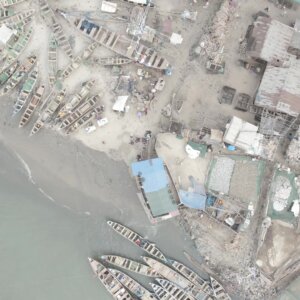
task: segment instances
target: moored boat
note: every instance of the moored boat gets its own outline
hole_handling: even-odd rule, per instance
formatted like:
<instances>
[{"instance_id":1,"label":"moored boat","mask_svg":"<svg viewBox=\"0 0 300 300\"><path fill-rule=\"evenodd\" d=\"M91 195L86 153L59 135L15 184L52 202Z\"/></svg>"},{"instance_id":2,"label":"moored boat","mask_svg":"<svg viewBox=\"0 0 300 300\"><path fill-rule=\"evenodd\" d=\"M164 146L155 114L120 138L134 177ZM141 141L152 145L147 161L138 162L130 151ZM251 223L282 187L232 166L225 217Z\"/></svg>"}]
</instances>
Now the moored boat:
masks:
<instances>
[{"instance_id":1,"label":"moored boat","mask_svg":"<svg viewBox=\"0 0 300 300\"><path fill-rule=\"evenodd\" d=\"M61 104L65 96L66 90L67 89L64 89L58 93L59 94L55 93L55 96L51 99L46 108L41 114L37 121L35 123L31 131L30 136L36 134L45 124L50 122L54 114L57 110Z\"/></svg>"},{"instance_id":2,"label":"moored boat","mask_svg":"<svg viewBox=\"0 0 300 300\"><path fill-rule=\"evenodd\" d=\"M211 285L213 289L215 298L218 300L231 300L231 297L228 295L223 287L217 280L210 276L211 284Z\"/></svg>"},{"instance_id":3,"label":"moored boat","mask_svg":"<svg viewBox=\"0 0 300 300\"><path fill-rule=\"evenodd\" d=\"M152 283L150 283L151 286L157 296L160 300L177 300L176 298L169 293L162 287L156 284Z\"/></svg>"},{"instance_id":4,"label":"moored boat","mask_svg":"<svg viewBox=\"0 0 300 300\"><path fill-rule=\"evenodd\" d=\"M13 115L17 114L23 107L30 96L36 84L38 76L38 71L37 67L30 72L28 77L25 81L22 87L19 95L15 104L14 105Z\"/></svg>"},{"instance_id":5,"label":"moored boat","mask_svg":"<svg viewBox=\"0 0 300 300\"><path fill-rule=\"evenodd\" d=\"M24 1L25 0L0 0L0 5L1 5L5 7L6 7L18 4Z\"/></svg>"},{"instance_id":6,"label":"moored boat","mask_svg":"<svg viewBox=\"0 0 300 300\"><path fill-rule=\"evenodd\" d=\"M2 85L7 82L7 81L14 73L19 66L21 64L17 61L14 63L8 68L0 73L0 85Z\"/></svg>"},{"instance_id":7,"label":"moored boat","mask_svg":"<svg viewBox=\"0 0 300 300\"><path fill-rule=\"evenodd\" d=\"M137 299L146 300L153 300L157 299L155 295L145 288L143 286L123 272L113 269L109 269L109 270L118 281L122 284L133 294L139 298Z\"/></svg>"},{"instance_id":8,"label":"moored boat","mask_svg":"<svg viewBox=\"0 0 300 300\"><path fill-rule=\"evenodd\" d=\"M19 66L18 67L12 75L7 81L1 92L1 95L7 94L9 92L17 86L25 76L31 69L34 65L36 61L36 56L31 56L27 58L24 63L23 63Z\"/></svg>"},{"instance_id":9,"label":"moored boat","mask_svg":"<svg viewBox=\"0 0 300 300\"><path fill-rule=\"evenodd\" d=\"M112 255L103 255L105 256L101 256L101 259L109 263L124 269L137 273L141 275L152 277L160 277L159 273L158 273L148 266L132 260L123 257Z\"/></svg>"},{"instance_id":10,"label":"moored boat","mask_svg":"<svg viewBox=\"0 0 300 300\"><path fill-rule=\"evenodd\" d=\"M53 34L49 40L48 57L48 74L49 82L51 86L53 85L56 79L57 73L57 43Z\"/></svg>"},{"instance_id":11,"label":"moored boat","mask_svg":"<svg viewBox=\"0 0 300 300\"><path fill-rule=\"evenodd\" d=\"M35 13L34 9L29 9L28 10L24 10L24 11L13 15L0 21L0 27L3 23L4 24L14 29L19 29L28 24L32 19L34 13Z\"/></svg>"},{"instance_id":12,"label":"moored boat","mask_svg":"<svg viewBox=\"0 0 300 300\"><path fill-rule=\"evenodd\" d=\"M23 33L19 36L17 41L10 47L5 51L4 56L6 57L2 68L5 69L10 66L13 62L15 62L21 53L25 48L28 44L33 32L33 30L31 27L27 32Z\"/></svg>"},{"instance_id":13,"label":"moored boat","mask_svg":"<svg viewBox=\"0 0 300 300\"><path fill-rule=\"evenodd\" d=\"M86 100L88 101L84 102L79 106L69 115L64 119L63 120L60 126L60 129L64 129L70 126L78 120L84 115L92 108L93 108L96 103L100 98L99 95L96 95Z\"/></svg>"},{"instance_id":14,"label":"moored boat","mask_svg":"<svg viewBox=\"0 0 300 300\"><path fill-rule=\"evenodd\" d=\"M163 277L172 282L173 282L181 288L184 289L189 289L193 287L194 285L186 278L168 266L155 259L148 257L142 257L145 262L154 270Z\"/></svg>"},{"instance_id":15,"label":"moored boat","mask_svg":"<svg viewBox=\"0 0 300 300\"><path fill-rule=\"evenodd\" d=\"M31 99L20 120L19 127L22 127L26 125L30 119L32 117L33 113L40 102L45 90L45 86L44 85L40 85L42 86L38 87L35 93Z\"/></svg>"},{"instance_id":16,"label":"moored boat","mask_svg":"<svg viewBox=\"0 0 300 300\"><path fill-rule=\"evenodd\" d=\"M91 258L88 258L90 264L93 271L104 286L114 299L119 300L134 300L134 299L127 291L124 287L109 271L106 267L99 262Z\"/></svg>"},{"instance_id":17,"label":"moored boat","mask_svg":"<svg viewBox=\"0 0 300 300\"><path fill-rule=\"evenodd\" d=\"M169 262L172 266L175 269L182 275L198 287L203 291L208 294L213 295L213 291L207 282L200 277L199 275L189 268L181 263L178 262L174 260L169 260Z\"/></svg>"},{"instance_id":18,"label":"moored boat","mask_svg":"<svg viewBox=\"0 0 300 300\"><path fill-rule=\"evenodd\" d=\"M13 15L13 10L11 9L4 9L0 8L0 19L6 18L9 17ZM0 4L1 6L1 1Z\"/></svg>"},{"instance_id":19,"label":"moored boat","mask_svg":"<svg viewBox=\"0 0 300 300\"><path fill-rule=\"evenodd\" d=\"M159 259L166 262L168 261L161 251L157 248L155 244L142 237L142 236L123 225L116 222L110 221L106 223L112 228L119 234L137 246L141 248L150 255Z\"/></svg>"},{"instance_id":20,"label":"moored boat","mask_svg":"<svg viewBox=\"0 0 300 300\"><path fill-rule=\"evenodd\" d=\"M166 291L177 300L195 300L195 298L187 294L184 290L180 288L175 284L167 280L158 278L158 279L155 280L163 287L163 289Z\"/></svg>"}]
</instances>

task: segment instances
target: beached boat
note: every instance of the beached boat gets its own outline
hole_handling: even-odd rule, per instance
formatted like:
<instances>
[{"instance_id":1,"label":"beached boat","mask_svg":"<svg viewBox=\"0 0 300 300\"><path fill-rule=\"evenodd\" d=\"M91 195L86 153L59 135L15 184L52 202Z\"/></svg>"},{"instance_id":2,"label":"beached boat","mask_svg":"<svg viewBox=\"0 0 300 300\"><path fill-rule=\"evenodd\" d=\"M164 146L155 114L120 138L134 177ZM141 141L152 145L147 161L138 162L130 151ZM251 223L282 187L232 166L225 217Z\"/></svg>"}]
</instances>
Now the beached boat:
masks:
<instances>
[{"instance_id":1,"label":"beached boat","mask_svg":"<svg viewBox=\"0 0 300 300\"><path fill-rule=\"evenodd\" d=\"M160 300L177 300L176 298L169 293L162 287L156 284L152 283L150 283L151 286L157 296Z\"/></svg>"},{"instance_id":2,"label":"beached boat","mask_svg":"<svg viewBox=\"0 0 300 300\"><path fill-rule=\"evenodd\" d=\"M154 271L153 269L148 266L129 259L123 257L112 255L103 255L105 256L101 256L101 259L114 265L127 270L137 273L141 275L152 277L158 277L160 276L158 272Z\"/></svg>"},{"instance_id":3,"label":"beached boat","mask_svg":"<svg viewBox=\"0 0 300 300\"><path fill-rule=\"evenodd\" d=\"M104 286L114 299L119 300L134 300L134 299L127 291L121 283L111 274L107 268L99 262L91 258L88 258L90 264L93 271Z\"/></svg>"},{"instance_id":4,"label":"beached boat","mask_svg":"<svg viewBox=\"0 0 300 300\"><path fill-rule=\"evenodd\" d=\"M95 84L95 80L91 80L82 84L82 87L80 91L71 98L71 100L66 103L61 109L58 114L58 118L62 119L63 118L70 114L88 95L91 89L94 85Z\"/></svg>"},{"instance_id":5,"label":"beached boat","mask_svg":"<svg viewBox=\"0 0 300 300\"><path fill-rule=\"evenodd\" d=\"M51 121L54 114L58 109L62 102L64 98L66 93L66 89L64 89L57 94L56 92L55 95L49 102L46 108L41 114L37 121L35 123L31 131L30 135L33 135L39 131L45 124L50 122Z\"/></svg>"},{"instance_id":6,"label":"beached boat","mask_svg":"<svg viewBox=\"0 0 300 300\"><path fill-rule=\"evenodd\" d=\"M11 17L14 13L12 9L6 9L0 8L0 19L5 19L3 18ZM1 2L0 4L1 6Z\"/></svg>"},{"instance_id":7,"label":"beached boat","mask_svg":"<svg viewBox=\"0 0 300 300\"><path fill-rule=\"evenodd\" d=\"M58 71L57 66L57 43L53 34L49 40L48 55L48 75L50 86L54 86L53 85L56 80L57 72Z\"/></svg>"},{"instance_id":8,"label":"beached boat","mask_svg":"<svg viewBox=\"0 0 300 300\"><path fill-rule=\"evenodd\" d=\"M228 295L223 287L217 280L210 276L211 284L211 285L213 289L215 298L218 300L231 300L231 297Z\"/></svg>"},{"instance_id":9,"label":"beached boat","mask_svg":"<svg viewBox=\"0 0 300 300\"><path fill-rule=\"evenodd\" d=\"M69 126L66 131L66 134L74 133L74 132L83 127L93 120L96 117L103 112L103 106L99 106L91 109L81 117Z\"/></svg>"},{"instance_id":10,"label":"beached boat","mask_svg":"<svg viewBox=\"0 0 300 300\"><path fill-rule=\"evenodd\" d=\"M0 6L2 6L6 7L18 4L24 1L25 0L0 0Z\"/></svg>"},{"instance_id":11,"label":"beached boat","mask_svg":"<svg viewBox=\"0 0 300 300\"><path fill-rule=\"evenodd\" d=\"M13 62L15 62L21 53L25 48L28 44L33 32L33 30L31 27L28 31L20 35L17 41L12 46L7 49L3 55L6 57L2 68L5 69L10 66Z\"/></svg>"},{"instance_id":12,"label":"beached boat","mask_svg":"<svg viewBox=\"0 0 300 300\"><path fill-rule=\"evenodd\" d=\"M84 61L89 58L97 46L97 43L92 43L86 48L77 56L75 58L74 57L70 63L63 71L60 75L59 77L63 79L65 79L69 77L72 73L74 71L79 68L83 61Z\"/></svg>"},{"instance_id":13,"label":"beached boat","mask_svg":"<svg viewBox=\"0 0 300 300\"><path fill-rule=\"evenodd\" d=\"M101 58L96 58L90 59L90 63L95 64L99 64L105 66L122 65L131 63L132 61L131 59L124 57L105 57Z\"/></svg>"},{"instance_id":14,"label":"beached boat","mask_svg":"<svg viewBox=\"0 0 300 300\"><path fill-rule=\"evenodd\" d=\"M145 288L140 284L136 281L126 274L120 271L113 269L109 269L110 273L123 285L133 294L139 298L137 299L146 300L153 300L157 299L155 295Z\"/></svg>"},{"instance_id":15,"label":"beached boat","mask_svg":"<svg viewBox=\"0 0 300 300\"><path fill-rule=\"evenodd\" d=\"M83 103L79 106L69 115L64 119L63 120L60 126L60 129L64 129L70 126L78 120L89 111L93 108L96 103L100 100L100 96L98 95L96 95L92 97L88 99L87 100L87 101Z\"/></svg>"},{"instance_id":16,"label":"beached boat","mask_svg":"<svg viewBox=\"0 0 300 300\"><path fill-rule=\"evenodd\" d=\"M167 280L158 278L156 280L163 288L166 291L176 299L179 300L195 300L195 298L187 294L184 290L180 288L175 284Z\"/></svg>"},{"instance_id":17,"label":"beached boat","mask_svg":"<svg viewBox=\"0 0 300 300\"><path fill-rule=\"evenodd\" d=\"M47 25L52 31L59 47L61 47L64 52L66 53L69 58L73 57L70 43L63 31L61 24L59 24L55 15L53 11L48 4L49 3L45 0L39 0L41 16L42 16L44 20Z\"/></svg>"},{"instance_id":18,"label":"beached boat","mask_svg":"<svg viewBox=\"0 0 300 300\"><path fill-rule=\"evenodd\" d=\"M32 117L33 113L40 102L45 90L45 86L44 85L40 85L42 86L38 87L35 93L31 99L24 112L20 120L19 127L22 127L26 125L30 119Z\"/></svg>"},{"instance_id":19,"label":"beached boat","mask_svg":"<svg viewBox=\"0 0 300 300\"><path fill-rule=\"evenodd\" d=\"M178 262L174 260L169 260L169 262L173 268L177 270L179 273L185 277L195 285L201 289L203 291L208 294L213 295L213 291L207 282L201 278L198 274L181 263Z\"/></svg>"},{"instance_id":20,"label":"beached boat","mask_svg":"<svg viewBox=\"0 0 300 300\"><path fill-rule=\"evenodd\" d=\"M122 236L137 246L141 248L150 255L163 261L167 262L166 258L163 254L156 246L154 243L152 243L127 227L116 222L110 221L108 221L107 224Z\"/></svg>"},{"instance_id":21,"label":"beached boat","mask_svg":"<svg viewBox=\"0 0 300 300\"><path fill-rule=\"evenodd\" d=\"M8 78L9 79L19 66L21 64L17 61L14 63L8 68L0 73L0 86L7 82Z\"/></svg>"},{"instance_id":22,"label":"beached boat","mask_svg":"<svg viewBox=\"0 0 300 300\"><path fill-rule=\"evenodd\" d=\"M79 18L75 16L71 16L70 14L60 11L60 12L65 19L79 30L83 34L95 41L120 55L128 58L133 61L137 62L144 65L148 67L165 70L165 69L169 68L169 63L166 59L162 57L154 50L124 35L121 35L106 28L104 26L98 25L85 18Z\"/></svg>"},{"instance_id":23,"label":"beached boat","mask_svg":"<svg viewBox=\"0 0 300 300\"><path fill-rule=\"evenodd\" d=\"M30 96L37 82L38 74L38 70L36 66L29 74L22 87L19 95L14 105L13 115L17 114L23 107Z\"/></svg>"},{"instance_id":24,"label":"beached boat","mask_svg":"<svg viewBox=\"0 0 300 300\"><path fill-rule=\"evenodd\" d=\"M23 10L25 11L13 15L0 21L0 26L4 24L14 29L19 29L31 22L33 14L35 13L35 10L33 9L29 9L27 10Z\"/></svg>"},{"instance_id":25,"label":"beached boat","mask_svg":"<svg viewBox=\"0 0 300 300\"><path fill-rule=\"evenodd\" d=\"M142 257L145 262L154 270L163 277L172 282L173 282L183 289L187 289L192 287L194 286L190 281L180 274L166 265L155 259L147 257Z\"/></svg>"},{"instance_id":26,"label":"beached boat","mask_svg":"<svg viewBox=\"0 0 300 300\"><path fill-rule=\"evenodd\" d=\"M34 65L36 61L36 56L31 56L27 58L24 63L19 66L12 75L7 81L1 92L1 95L7 94L9 92L17 86L25 76L31 69Z\"/></svg>"}]
</instances>

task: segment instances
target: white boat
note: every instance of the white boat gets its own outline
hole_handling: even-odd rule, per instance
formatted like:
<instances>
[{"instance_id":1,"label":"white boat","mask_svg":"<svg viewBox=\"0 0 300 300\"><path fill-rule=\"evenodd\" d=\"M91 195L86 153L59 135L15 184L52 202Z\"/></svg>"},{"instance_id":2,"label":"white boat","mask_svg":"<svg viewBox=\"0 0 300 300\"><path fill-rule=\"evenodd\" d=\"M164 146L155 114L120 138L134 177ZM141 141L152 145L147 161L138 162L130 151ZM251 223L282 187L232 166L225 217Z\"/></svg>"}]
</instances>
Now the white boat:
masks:
<instances>
[{"instance_id":1,"label":"white boat","mask_svg":"<svg viewBox=\"0 0 300 300\"><path fill-rule=\"evenodd\" d=\"M2 6L6 7L18 4L22 2L24 2L24 0L0 0L0 6Z\"/></svg>"},{"instance_id":2,"label":"white boat","mask_svg":"<svg viewBox=\"0 0 300 300\"><path fill-rule=\"evenodd\" d=\"M52 35L49 40L48 53L48 75L50 86L54 86L53 85L56 80L57 72L58 71L57 66L57 43L54 36Z\"/></svg>"},{"instance_id":3,"label":"white boat","mask_svg":"<svg viewBox=\"0 0 300 300\"><path fill-rule=\"evenodd\" d=\"M89 262L94 273L114 299L119 300L134 300L134 299L127 291L121 283L110 273L108 269L104 267L101 263L91 258L88 258Z\"/></svg>"},{"instance_id":4,"label":"white boat","mask_svg":"<svg viewBox=\"0 0 300 300\"><path fill-rule=\"evenodd\" d=\"M210 276L211 284L211 285L213 289L215 298L218 300L231 300L231 297L228 295L223 287L217 280Z\"/></svg>"},{"instance_id":5,"label":"white boat","mask_svg":"<svg viewBox=\"0 0 300 300\"><path fill-rule=\"evenodd\" d=\"M110 221L106 223L119 234L131 242L135 245L141 248L150 255L154 257L163 261L167 262L166 258L161 251L157 248L155 244L142 237L142 236L121 224L116 222Z\"/></svg>"}]
</instances>

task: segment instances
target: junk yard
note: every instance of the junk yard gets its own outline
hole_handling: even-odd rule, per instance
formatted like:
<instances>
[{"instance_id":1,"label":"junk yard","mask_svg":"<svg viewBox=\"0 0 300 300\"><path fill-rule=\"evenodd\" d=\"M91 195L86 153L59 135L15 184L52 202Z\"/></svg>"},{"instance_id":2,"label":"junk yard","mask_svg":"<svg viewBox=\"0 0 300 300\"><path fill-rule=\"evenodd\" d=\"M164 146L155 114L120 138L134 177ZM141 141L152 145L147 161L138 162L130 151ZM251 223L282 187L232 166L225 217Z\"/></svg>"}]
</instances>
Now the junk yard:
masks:
<instances>
[{"instance_id":1,"label":"junk yard","mask_svg":"<svg viewBox=\"0 0 300 300\"><path fill-rule=\"evenodd\" d=\"M292 299L299 299L300 253L300 28L300 2L296 0L172 0L90 0L86 1L60 0L0 0L0 48L1 54L0 93L9 124L33 141L47 132L72 141L78 140L88 147L105 153L112 159L128 164L128 174L136 184L136 201L143 209L150 226L158 226L163 222L175 221L181 224L197 250L197 257L182 251L191 268L162 252L156 245L116 220L110 220L104 226L120 235L143 250L145 255L137 261L125 257L107 253L86 259L96 276L114 299ZM131 277L132 273L150 280L145 286Z\"/></svg>"}]
</instances>

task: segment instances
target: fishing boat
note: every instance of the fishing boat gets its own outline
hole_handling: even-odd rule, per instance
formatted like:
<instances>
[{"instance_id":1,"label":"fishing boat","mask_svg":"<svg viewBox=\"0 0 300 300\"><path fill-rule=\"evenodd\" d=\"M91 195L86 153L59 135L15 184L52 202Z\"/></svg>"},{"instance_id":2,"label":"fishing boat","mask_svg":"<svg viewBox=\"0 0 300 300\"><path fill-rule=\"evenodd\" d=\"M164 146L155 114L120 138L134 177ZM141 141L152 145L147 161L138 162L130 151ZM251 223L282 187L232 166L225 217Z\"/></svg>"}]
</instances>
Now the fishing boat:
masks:
<instances>
[{"instance_id":1,"label":"fishing boat","mask_svg":"<svg viewBox=\"0 0 300 300\"><path fill-rule=\"evenodd\" d=\"M60 78L65 79L69 77L72 73L74 71L79 68L83 61L84 61L90 57L94 50L97 46L97 43L92 43L79 54L79 55L72 59L72 60L68 66L64 69L60 76Z\"/></svg>"},{"instance_id":2,"label":"fishing boat","mask_svg":"<svg viewBox=\"0 0 300 300\"><path fill-rule=\"evenodd\" d=\"M71 24L77 28L80 32L98 43L117 53L118 54L128 58L131 60L152 68L164 70L169 68L169 63L166 59L162 57L154 50L124 35L121 35L106 28L104 26L98 25L85 18L80 18L69 14L62 11L59 11L64 18Z\"/></svg>"},{"instance_id":3,"label":"fishing boat","mask_svg":"<svg viewBox=\"0 0 300 300\"><path fill-rule=\"evenodd\" d=\"M13 62L15 62L21 53L25 48L28 44L33 32L33 29L31 28L25 33L21 34L16 42L17 43L15 43L5 51L4 55L6 58L5 60L2 68L5 69L10 66Z\"/></svg>"},{"instance_id":4,"label":"fishing boat","mask_svg":"<svg viewBox=\"0 0 300 300\"><path fill-rule=\"evenodd\" d=\"M139 298L137 299L146 300L157 300L156 296L141 285L136 281L124 273L120 271L113 269L109 269L110 273L123 285L133 294Z\"/></svg>"},{"instance_id":5,"label":"fishing boat","mask_svg":"<svg viewBox=\"0 0 300 300\"><path fill-rule=\"evenodd\" d=\"M19 95L15 104L14 105L13 115L17 114L23 107L30 96L36 84L38 76L38 71L37 67L30 72L28 77L24 83L22 87Z\"/></svg>"},{"instance_id":6,"label":"fishing boat","mask_svg":"<svg viewBox=\"0 0 300 300\"><path fill-rule=\"evenodd\" d=\"M211 285L213 289L215 298L218 300L231 300L231 297L226 293L224 288L223 287L217 280L210 276Z\"/></svg>"},{"instance_id":7,"label":"fishing boat","mask_svg":"<svg viewBox=\"0 0 300 300\"><path fill-rule=\"evenodd\" d=\"M187 289L193 287L193 285L190 281L180 274L172 269L168 266L155 259L147 257L142 257L145 262L154 270L163 277L172 282L173 282L183 289Z\"/></svg>"},{"instance_id":8,"label":"fishing boat","mask_svg":"<svg viewBox=\"0 0 300 300\"><path fill-rule=\"evenodd\" d=\"M63 120L60 126L60 129L64 129L70 126L78 120L84 115L91 109L94 107L94 106L100 99L99 95L96 95L88 99L87 100L87 101L83 103L79 106L69 115Z\"/></svg>"},{"instance_id":9,"label":"fishing boat","mask_svg":"<svg viewBox=\"0 0 300 300\"><path fill-rule=\"evenodd\" d=\"M134 300L134 299L127 291L121 283L111 274L107 268L99 262L91 258L88 258L90 264L93 271L104 286L114 299L119 300Z\"/></svg>"},{"instance_id":10,"label":"fishing boat","mask_svg":"<svg viewBox=\"0 0 300 300\"><path fill-rule=\"evenodd\" d=\"M27 58L24 63L19 66L12 75L7 81L4 87L1 92L1 95L7 94L9 92L17 86L25 76L31 69L34 65L36 61L36 56L31 56Z\"/></svg>"},{"instance_id":11,"label":"fishing boat","mask_svg":"<svg viewBox=\"0 0 300 300\"><path fill-rule=\"evenodd\" d=\"M19 127L22 127L26 125L30 119L32 117L33 113L40 102L45 90L45 86L43 85L41 85L36 91L32 98L31 99L20 120Z\"/></svg>"},{"instance_id":12,"label":"fishing boat","mask_svg":"<svg viewBox=\"0 0 300 300\"><path fill-rule=\"evenodd\" d=\"M0 5L6 7L18 4L24 1L25 0L0 0Z\"/></svg>"},{"instance_id":13,"label":"fishing boat","mask_svg":"<svg viewBox=\"0 0 300 300\"><path fill-rule=\"evenodd\" d=\"M156 246L154 243L152 243L127 227L116 222L111 221L107 221L107 224L118 233L125 238L137 246L141 248L150 255L154 257L163 261L167 262L166 258L163 254Z\"/></svg>"},{"instance_id":14,"label":"fishing boat","mask_svg":"<svg viewBox=\"0 0 300 300\"><path fill-rule=\"evenodd\" d=\"M45 0L39 0L41 16L42 16L44 20L47 25L52 31L59 47L61 47L64 52L66 53L69 58L73 57L70 43L63 31L61 24L59 24L53 11L48 4L49 3Z\"/></svg>"},{"instance_id":15,"label":"fishing boat","mask_svg":"<svg viewBox=\"0 0 300 300\"><path fill-rule=\"evenodd\" d=\"M176 298L169 293L162 287L156 284L152 283L150 283L151 286L157 296L160 300L177 300Z\"/></svg>"},{"instance_id":16,"label":"fishing boat","mask_svg":"<svg viewBox=\"0 0 300 300\"><path fill-rule=\"evenodd\" d=\"M160 277L159 273L158 273L148 266L129 259L123 257L112 255L105 255L100 257L102 258L101 259L114 265L127 270L137 273L141 275L152 277Z\"/></svg>"},{"instance_id":17,"label":"fishing boat","mask_svg":"<svg viewBox=\"0 0 300 300\"><path fill-rule=\"evenodd\" d=\"M178 262L174 260L169 260L169 262L174 269L178 272L185 277L195 285L200 288L200 289L206 293L213 295L213 291L207 282L200 277L200 276L190 269L181 263Z\"/></svg>"},{"instance_id":18,"label":"fishing boat","mask_svg":"<svg viewBox=\"0 0 300 300\"><path fill-rule=\"evenodd\" d=\"M35 10L33 9L29 9L28 10L24 10L24 11L13 15L0 21L0 26L4 24L14 29L19 29L24 26L31 22L33 14L35 13Z\"/></svg>"},{"instance_id":19,"label":"fishing boat","mask_svg":"<svg viewBox=\"0 0 300 300\"><path fill-rule=\"evenodd\" d=\"M14 14L12 9L6 9L0 8L0 19L2 19L12 16ZM1 2L0 4L1 6Z\"/></svg>"},{"instance_id":20,"label":"fishing boat","mask_svg":"<svg viewBox=\"0 0 300 300\"><path fill-rule=\"evenodd\" d=\"M94 118L96 117L103 112L103 106L99 106L91 109L85 114L70 126L67 128L66 133L67 134L73 133L79 129L83 127L87 124Z\"/></svg>"},{"instance_id":21,"label":"fishing boat","mask_svg":"<svg viewBox=\"0 0 300 300\"><path fill-rule=\"evenodd\" d=\"M57 43L53 34L49 40L48 55L48 75L50 86L54 86L53 85L56 79L57 71Z\"/></svg>"},{"instance_id":22,"label":"fishing boat","mask_svg":"<svg viewBox=\"0 0 300 300\"><path fill-rule=\"evenodd\" d=\"M75 109L81 102L81 101L87 97L91 89L95 83L95 80L91 80L82 84L82 87L80 91L72 97L70 101L69 101L63 106L59 112L58 116L60 119L65 117Z\"/></svg>"},{"instance_id":23,"label":"fishing boat","mask_svg":"<svg viewBox=\"0 0 300 300\"><path fill-rule=\"evenodd\" d=\"M9 79L19 66L21 64L17 61L14 63L8 68L0 73L0 85L2 85L7 82L8 78Z\"/></svg>"},{"instance_id":24,"label":"fishing boat","mask_svg":"<svg viewBox=\"0 0 300 300\"><path fill-rule=\"evenodd\" d=\"M166 291L177 300L195 300L195 298L187 294L184 290L180 288L175 284L167 280L158 278L156 280L163 288Z\"/></svg>"},{"instance_id":25,"label":"fishing boat","mask_svg":"<svg viewBox=\"0 0 300 300\"><path fill-rule=\"evenodd\" d=\"M37 121L35 123L31 131L30 136L31 136L37 133L46 123L50 122L54 114L57 110L61 104L65 96L66 90L67 89L64 89L61 91L52 98L48 104L46 108L41 114Z\"/></svg>"},{"instance_id":26,"label":"fishing boat","mask_svg":"<svg viewBox=\"0 0 300 300\"><path fill-rule=\"evenodd\" d=\"M99 64L105 66L122 65L131 63L132 61L131 59L124 57L104 57L102 58L94 58L90 60L92 64Z\"/></svg>"}]
</instances>

